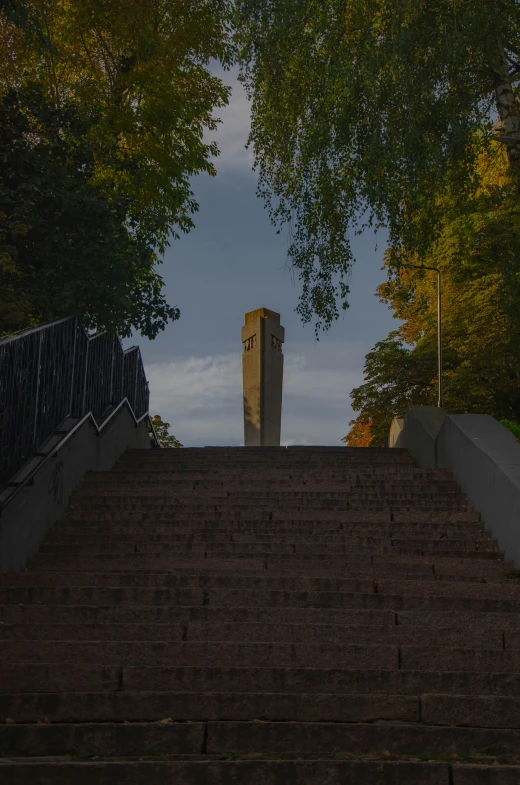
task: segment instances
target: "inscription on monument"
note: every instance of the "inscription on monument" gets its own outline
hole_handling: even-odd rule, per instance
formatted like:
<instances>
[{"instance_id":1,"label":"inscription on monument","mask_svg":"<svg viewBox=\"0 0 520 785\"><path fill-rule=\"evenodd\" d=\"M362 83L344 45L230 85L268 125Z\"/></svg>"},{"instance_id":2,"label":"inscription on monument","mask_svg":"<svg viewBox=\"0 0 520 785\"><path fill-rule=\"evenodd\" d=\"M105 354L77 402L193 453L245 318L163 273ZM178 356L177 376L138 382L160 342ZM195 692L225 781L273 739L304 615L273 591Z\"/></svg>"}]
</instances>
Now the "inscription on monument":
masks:
<instances>
[{"instance_id":1,"label":"inscription on monument","mask_svg":"<svg viewBox=\"0 0 520 785\"><path fill-rule=\"evenodd\" d=\"M282 341L278 338L275 335L271 334L271 348L275 350L276 351L281 352L282 350Z\"/></svg>"},{"instance_id":2,"label":"inscription on monument","mask_svg":"<svg viewBox=\"0 0 520 785\"><path fill-rule=\"evenodd\" d=\"M256 347L257 343L257 339L256 334L254 334L243 342L244 348L244 352L250 351L252 349Z\"/></svg>"}]
</instances>

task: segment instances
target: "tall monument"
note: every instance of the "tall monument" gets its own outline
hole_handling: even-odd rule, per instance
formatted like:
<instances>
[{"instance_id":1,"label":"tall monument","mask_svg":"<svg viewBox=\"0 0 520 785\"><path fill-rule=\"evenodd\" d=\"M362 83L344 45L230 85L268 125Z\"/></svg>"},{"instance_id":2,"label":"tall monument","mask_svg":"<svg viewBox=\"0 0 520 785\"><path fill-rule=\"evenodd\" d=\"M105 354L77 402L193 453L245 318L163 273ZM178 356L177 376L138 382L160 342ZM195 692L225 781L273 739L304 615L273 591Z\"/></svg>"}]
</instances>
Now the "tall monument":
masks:
<instances>
[{"instance_id":1,"label":"tall monument","mask_svg":"<svg viewBox=\"0 0 520 785\"><path fill-rule=\"evenodd\" d=\"M245 314L245 324L242 328L243 354L242 358L243 372L244 426L245 446L280 446L280 438L282 398L283 363L282 346L286 332L280 324L280 315L266 308L262 308Z\"/></svg>"}]
</instances>

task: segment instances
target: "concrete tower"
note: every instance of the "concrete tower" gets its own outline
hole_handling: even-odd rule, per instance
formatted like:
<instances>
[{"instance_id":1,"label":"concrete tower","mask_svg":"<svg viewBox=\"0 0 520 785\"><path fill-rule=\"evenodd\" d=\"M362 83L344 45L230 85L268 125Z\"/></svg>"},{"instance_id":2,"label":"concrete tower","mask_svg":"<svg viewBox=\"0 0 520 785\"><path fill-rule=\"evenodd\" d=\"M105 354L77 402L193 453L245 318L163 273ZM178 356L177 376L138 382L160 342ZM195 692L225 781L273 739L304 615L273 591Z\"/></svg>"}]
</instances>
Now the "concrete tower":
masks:
<instances>
[{"instance_id":1,"label":"concrete tower","mask_svg":"<svg viewBox=\"0 0 520 785\"><path fill-rule=\"evenodd\" d=\"M285 335L285 330L280 324L280 315L266 308L262 308L245 314L245 324L242 328L243 355L242 359L243 371L244 425L245 446L280 446L280 438L282 398L283 363L282 345Z\"/></svg>"}]
</instances>

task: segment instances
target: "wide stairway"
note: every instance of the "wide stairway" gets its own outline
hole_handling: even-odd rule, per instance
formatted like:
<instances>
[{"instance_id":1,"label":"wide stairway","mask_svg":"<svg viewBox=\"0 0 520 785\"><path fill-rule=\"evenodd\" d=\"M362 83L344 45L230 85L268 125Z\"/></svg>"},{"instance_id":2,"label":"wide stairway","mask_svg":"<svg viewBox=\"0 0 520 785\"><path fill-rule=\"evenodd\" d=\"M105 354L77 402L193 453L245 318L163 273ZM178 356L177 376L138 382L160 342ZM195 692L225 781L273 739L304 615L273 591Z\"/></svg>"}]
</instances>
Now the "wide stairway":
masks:
<instances>
[{"instance_id":1,"label":"wide stairway","mask_svg":"<svg viewBox=\"0 0 520 785\"><path fill-rule=\"evenodd\" d=\"M74 496L65 519L57 524L26 571L0 575L0 784L5 785L402 785L520 785L520 582L484 529L447 470L420 470L403 450L319 448L220 448L129 451L111 472L88 475Z\"/></svg>"}]
</instances>

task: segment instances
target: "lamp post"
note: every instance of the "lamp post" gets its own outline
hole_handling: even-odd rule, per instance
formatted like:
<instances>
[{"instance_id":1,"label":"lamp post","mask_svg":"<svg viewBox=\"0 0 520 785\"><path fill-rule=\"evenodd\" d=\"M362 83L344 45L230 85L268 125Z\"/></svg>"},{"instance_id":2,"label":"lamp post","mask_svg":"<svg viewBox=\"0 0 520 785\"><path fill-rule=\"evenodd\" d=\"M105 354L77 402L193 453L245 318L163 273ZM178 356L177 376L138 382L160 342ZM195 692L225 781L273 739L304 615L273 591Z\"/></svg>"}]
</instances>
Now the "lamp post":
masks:
<instances>
[{"instance_id":1,"label":"lamp post","mask_svg":"<svg viewBox=\"0 0 520 785\"><path fill-rule=\"evenodd\" d=\"M441 281L441 271L437 268L421 265L405 264L400 265L403 267L434 271L437 273L438 291L438 331L437 329L438 337L438 402L437 406L442 409L443 405L443 394L442 371L442 304Z\"/></svg>"}]
</instances>

